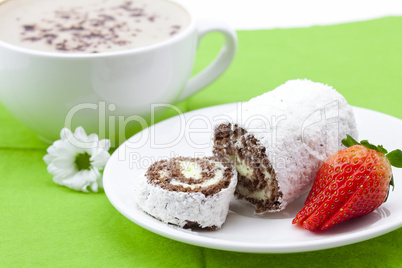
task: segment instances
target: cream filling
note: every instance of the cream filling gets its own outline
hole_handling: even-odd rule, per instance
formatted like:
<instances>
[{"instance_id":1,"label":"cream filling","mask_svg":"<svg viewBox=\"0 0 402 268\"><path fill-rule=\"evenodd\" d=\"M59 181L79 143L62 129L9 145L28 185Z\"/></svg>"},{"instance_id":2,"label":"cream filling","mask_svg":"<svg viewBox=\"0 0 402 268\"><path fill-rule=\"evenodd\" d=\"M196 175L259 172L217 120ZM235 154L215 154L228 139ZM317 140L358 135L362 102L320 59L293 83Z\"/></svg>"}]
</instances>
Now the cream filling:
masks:
<instances>
[{"instance_id":1,"label":"cream filling","mask_svg":"<svg viewBox=\"0 0 402 268\"><path fill-rule=\"evenodd\" d=\"M237 158L233 161L236 169L239 173L240 174L244 176L248 179L252 179L251 177L254 171L254 169L250 166L245 163L244 160L241 160ZM272 176L271 175L267 170L264 170L264 177L267 179L271 179Z\"/></svg>"},{"instance_id":2,"label":"cream filling","mask_svg":"<svg viewBox=\"0 0 402 268\"><path fill-rule=\"evenodd\" d=\"M217 162L212 162L214 163L216 168L215 172L214 177L201 183L194 184L190 184L173 179L171 180L170 184L175 185L179 185L185 188L189 188L192 190L199 187L203 187L202 188L217 184L222 179L224 172L224 167L221 163ZM199 164L195 162L191 161L181 161L180 164L183 176L187 178L192 178L198 180L202 178L202 170Z\"/></svg>"},{"instance_id":3,"label":"cream filling","mask_svg":"<svg viewBox=\"0 0 402 268\"><path fill-rule=\"evenodd\" d=\"M240 174L244 176L249 179L252 175L254 171L254 169L248 165L244 163L244 160L236 159L234 164L236 169L239 173Z\"/></svg>"},{"instance_id":4,"label":"cream filling","mask_svg":"<svg viewBox=\"0 0 402 268\"><path fill-rule=\"evenodd\" d=\"M180 166L183 176L189 179L192 178L196 179L200 179L202 170L199 164L195 162L191 161L182 161L181 163L180 161Z\"/></svg>"},{"instance_id":5,"label":"cream filling","mask_svg":"<svg viewBox=\"0 0 402 268\"><path fill-rule=\"evenodd\" d=\"M271 193L270 191L266 192L265 193L265 189L263 189L259 191L251 192L246 188L238 185L237 187L237 191L244 196L262 200L268 199L271 197Z\"/></svg>"},{"instance_id":6,"label":"cream filling","mask_svg":"<svg viewBox=\"0 0 402 268\"><path fill-rule=\"evenodd\" d=\"M234 163L235 167L239 174L240 174L246 178L246 179L251 180L253 179L252 176L254 169L250 166L245 163L244 160L239 159L235 157L231 157ZM250 197L255 199L259 199L263 200L268 199L271 197L271 191L266 191L266 189L263 189L259 191L255 191L251 192L246 188L238 185L237 187L237 191L241 194L247 197ZM265 170L264 171L264 180L268 180L268 184L270 184L271 174Z\"/></svg>"}]
</instances>

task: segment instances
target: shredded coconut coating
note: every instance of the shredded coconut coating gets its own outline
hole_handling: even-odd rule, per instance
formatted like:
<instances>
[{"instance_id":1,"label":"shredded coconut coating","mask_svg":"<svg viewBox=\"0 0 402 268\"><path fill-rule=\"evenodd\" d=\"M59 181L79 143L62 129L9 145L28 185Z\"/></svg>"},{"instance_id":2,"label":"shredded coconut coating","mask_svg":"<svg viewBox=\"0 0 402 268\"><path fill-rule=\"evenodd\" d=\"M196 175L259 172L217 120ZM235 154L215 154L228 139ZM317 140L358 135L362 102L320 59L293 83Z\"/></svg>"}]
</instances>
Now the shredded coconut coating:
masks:
<instances>
[{"instance_id":1,"label":"shredded coconut coating","mask_svg":"<svg viewBox=\"0 0 402 268\"><path fill-rule=\"evenodd\" d=\"M273 166L280 191L283 195L278 200L281 204L279 209L274 211L282 210L291 202L310 188L322 163L337 151L345 147L340 142L348 134L357 139L357 130L353 111L343 96L330 86L304 79L291 80L271 91L252 99L243 105L240 114L232 115L233 123L247 130L247 135L253 135L266 150L267 157Z\"/></svg>"},{"instance_id":2,"label":"shredded coconut coating","mask_svg":"<svg viewBox=\"0 0 402 268\"><path fill-rule=\"evenodd\" d=\"M163 222L185 227L187 225L196 225L202 228L210 228L212 229L221 228L226 219L228 212L230 202L234 195L235 188L237 183L237 172L231 164L232 174L229 186L214 194L207 196L198 191L190 191L186 192L170 190L165 189L157 185L150 183L145 174L139 176L136 180L135 195L137 204L139 208Z\"/></svg>"}]
</instances>

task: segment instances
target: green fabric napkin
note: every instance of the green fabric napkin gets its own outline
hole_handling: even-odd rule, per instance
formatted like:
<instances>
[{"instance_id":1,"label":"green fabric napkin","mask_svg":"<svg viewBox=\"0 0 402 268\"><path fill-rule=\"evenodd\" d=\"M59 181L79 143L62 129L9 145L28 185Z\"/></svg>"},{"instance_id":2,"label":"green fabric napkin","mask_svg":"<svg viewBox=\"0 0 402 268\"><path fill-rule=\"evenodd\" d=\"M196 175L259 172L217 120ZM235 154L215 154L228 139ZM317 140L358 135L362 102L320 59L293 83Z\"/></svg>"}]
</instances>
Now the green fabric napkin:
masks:
<instances>
[{"instance_id":1,"label":"green fabric napkin","mask_svg":"<svg viewBox=\"0 0 402 268\"><path fill-rule=\"evenodd\" d=\"M37 139L35 134L17 121L1 106L0 111L0 203L0 266L9 267L43 266L48 267L203 267L340 267L400 267L402 263L402 228L382 236L364 242L332 249L305 253L283 254L248 254L208 249L177 242L152 233L136 225L120 214L109 202L104 193L90 194L76 192L54 184L42 159L46 152L47 144ZM226 103L244 101L272 89L290 79L307 78L332 85L347 98L350 104L376 110L402 119L401 99L402 71L402 17L390 17L371 21L323 27L250 31L238 31L239 47L237 56L229 70L214 83L179 105L185 111ZM195 72L201 69L215 56L222 41L218 35L211 34L201 44L196 63Z\"/></svg>"}]
</instances>

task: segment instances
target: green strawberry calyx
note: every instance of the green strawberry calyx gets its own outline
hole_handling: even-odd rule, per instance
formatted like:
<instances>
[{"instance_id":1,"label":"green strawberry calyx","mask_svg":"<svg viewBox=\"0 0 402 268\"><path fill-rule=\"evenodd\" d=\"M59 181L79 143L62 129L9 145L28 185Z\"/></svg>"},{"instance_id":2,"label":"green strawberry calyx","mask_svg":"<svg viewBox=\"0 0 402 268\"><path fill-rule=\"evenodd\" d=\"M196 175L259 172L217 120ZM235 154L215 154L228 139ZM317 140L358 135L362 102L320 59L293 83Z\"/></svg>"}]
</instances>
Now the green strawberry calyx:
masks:
<instances>
[{"instance_id":1,"label":"green strawberry calyx","mask_svg":"<svg viewBox=\"0 0 402 268\"><path fill-rule=\"evenodd\" d=\"M366 140L362 140L359 144L354 138L347 134L345 139L342 140L342 144L346 146L346 147L350 147L356 145L361 145L373 150L374 150L385 155L389 161L391 165L398 168L402 168L402 151L399 149L397 149L388 153L388 151L381 145L376 146L370 143ZM390 182L390 186L392 186L392 191L394 188L394 182L393 175ZM389 197L387 196L386 200ZM388 193L389 195L389 190Z\"/></svg>"},{"instance_id":2,"label":"green strawberry calyx","mask_svg":"<svg viewBox=\"0 0 402 268\"><path fill-rule=\"evenodd\" d=\"M346 147L350 147L354 145L362 145L370 149L377 151L377 152L385 154L388 159L389 160L391 165L398 168L402 168L402 151L399 149L389 152L381 145L376 146L370 143L366 140L362 140L360 143L358 142L349 135L347 133L347 138L346 138L342 140L342 144L346 146Z\"/></svg>"}]
</instances>

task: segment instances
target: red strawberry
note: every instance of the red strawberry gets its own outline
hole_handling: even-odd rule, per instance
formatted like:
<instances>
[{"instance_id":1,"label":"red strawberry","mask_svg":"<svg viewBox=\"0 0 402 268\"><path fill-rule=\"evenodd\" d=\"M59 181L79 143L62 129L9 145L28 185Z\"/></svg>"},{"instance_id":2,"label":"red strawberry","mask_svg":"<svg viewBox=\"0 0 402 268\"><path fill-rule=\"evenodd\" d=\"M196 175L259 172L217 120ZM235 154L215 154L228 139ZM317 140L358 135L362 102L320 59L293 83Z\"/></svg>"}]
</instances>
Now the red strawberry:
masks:
<instances>
[{"instance_id":1,"label":"red strawberry","mask_svg":"<svg viewBox=\"0 0 402 268\"><path fill-rule=\"evenodd\" d=\"M342 141L345 146L350 147L339 151L329 158L321 167L318 173L315 181L305 203L306 206L297 214L292 223L302 223L304 228L312 231L319 230L323 230L334 225L350 219L366 215L370 213L382 204L387 198L390 186L393 185L392 169L391 165L398 167L402 167L402 150L396 150L389 153L381 146L375 146L365 141L358 142L348 135L347 138Z\"/></svg>"}]
</instances>

